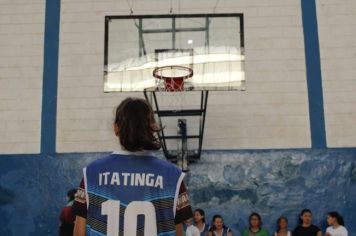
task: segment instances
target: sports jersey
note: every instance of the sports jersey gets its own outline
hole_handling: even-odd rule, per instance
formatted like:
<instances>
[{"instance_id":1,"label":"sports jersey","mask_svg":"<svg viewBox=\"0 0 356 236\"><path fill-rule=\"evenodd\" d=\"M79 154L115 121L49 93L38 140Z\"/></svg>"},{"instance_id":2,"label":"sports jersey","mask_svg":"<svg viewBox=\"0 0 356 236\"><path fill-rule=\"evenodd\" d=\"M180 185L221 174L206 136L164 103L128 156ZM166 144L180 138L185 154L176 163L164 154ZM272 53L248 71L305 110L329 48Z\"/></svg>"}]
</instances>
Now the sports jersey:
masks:
<instances>
[{"instance_id":1,"label":"sports jersey","mask_svg":"<svg viewBox=\"0 0 356 236\"><path fill-rule=\"evenodd\" d=\"M77 193L74 208L75 213L87 219L87 236L117 235L124 236L139 235L150 236L154 235L165 236L175 235L175 225L193 216L192 215L189 199L183 184L184 173L174 165L168 162L160 160L146 152L135 153L121 152L116 152L108 156L93 162L83 170L84 177L80 188ZM177 211L179 211L179 217L177 217ZM86 210L83 209L86 203ZM183 187L184 191L180 191Z\"/></svg>"},{"instance_id":2,"label":"sports jersey","mask_svg":"<svg viewBox=\"0 0 356 236\"><path fill-rule=\"evenodd\" d=\"M226 236L229 234L227 233L233 232L228 228L223 228L222 234L220 235L215 231L211 232L213 233L213 236Z\"/></svg>"},{"instance_id":3,"label":"sports jersey","mask_svg":"<svg viewBox=\"0 0 356 236\"><path fill-rule=\"evenodd\" d=\"M202 229L203 230L199 230L200 234L200 236L206 236L208 234L210 226L209 225L204 223L204 225Z\"/></svg>"}]
</instances>

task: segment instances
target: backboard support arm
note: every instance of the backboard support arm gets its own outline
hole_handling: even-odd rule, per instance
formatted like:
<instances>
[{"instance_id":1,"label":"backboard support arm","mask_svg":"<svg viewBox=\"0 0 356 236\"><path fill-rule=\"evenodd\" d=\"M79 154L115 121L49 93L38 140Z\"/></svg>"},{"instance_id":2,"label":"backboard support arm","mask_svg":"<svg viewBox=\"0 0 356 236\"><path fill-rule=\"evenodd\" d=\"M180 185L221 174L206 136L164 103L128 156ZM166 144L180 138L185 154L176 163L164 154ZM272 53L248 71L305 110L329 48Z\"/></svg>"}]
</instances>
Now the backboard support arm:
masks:
<instances>
[{"instance_id":1,"label":"backboard support arm","mask_svg":"<svg viewBox=\"0 0 356 236\"><path fill-rule=\"evenodd\" d=\"M179 151L175 150L168 150L166 140L172 140L176 139L178 142L191 139L198 139L198 145L197 149L193 150L182 150L181 153L185 153L187 157L188 162L195 162L201 158L202 149L204 133L206 113L207 113L207 107L209 91L200 91L200 106L194 109L168 110L161 110L158 102L157 95L158 91L151 91L145 90L144 95L146 99L151 105L153 110L157 117L160 126L160 130L158 133L158 137L162 145L162 149L166 159L176 163L179 157ZM177 117L179 122L181 118L187 116L195 116L199 117L199 129L198 134L191 135L187 135L186 131L180 132L176 135L165 135L164 128L162 121L162 117Z\"/></svg>"}]
</instances>

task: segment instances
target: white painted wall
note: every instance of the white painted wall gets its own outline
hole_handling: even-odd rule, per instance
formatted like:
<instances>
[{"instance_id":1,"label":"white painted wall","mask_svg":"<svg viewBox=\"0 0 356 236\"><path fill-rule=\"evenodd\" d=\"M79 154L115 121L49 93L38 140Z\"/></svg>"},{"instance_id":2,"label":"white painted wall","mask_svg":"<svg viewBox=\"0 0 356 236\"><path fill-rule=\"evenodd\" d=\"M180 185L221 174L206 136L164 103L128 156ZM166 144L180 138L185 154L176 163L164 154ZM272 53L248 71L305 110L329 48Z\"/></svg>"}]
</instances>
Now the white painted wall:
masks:
<instances>
[{"instance_id":1,"label":"white painted wall","mask_svg":"<svg viewBox=\"0 0 356 236\"><path fill-rule=\"evenodd\" d=\"M310 138L304 50L300 0L221 0L215 9L215 13L245 13L246 68L247 92L210 92L204 143L204 149L287 148L310 147ZM117 141L111 131L114 107L127 96L138 96L143 97L141 93L103 93L104 15L126 15L130 12L125 0L62 0L61 17L57 141L57 152L76 152L109 151L116 148ZM0 153L38 153L40 148L40 133L43 57L44 19L45 0L1 0L0 5ZM356 81L354 76L356 72L356 33L355 29L356 13L356 2L349 0L317 0L317 4L327 139L328 147L355 147L356 143ZM173 1L173 13L213 13L216 0L202 0L192 1ZM160 0L135 0L133 6L134 14L168 14L170 1Z\"/></svg>"},{"instance_id":2,"label":"white painted wall","mask_svg":"<svg viewBox=\"0 0 356 236\"><path fill-rule=\"evenodd\" d=\"M356 147L356 2L351 0L340 0L336 1L330 0L317 0L317 8L319 28L319 35L323 83L325 116L326 122L327 143L328 147Z\"/></svg>"},{"instance_id":3,"label":"white painted wall","mask_svg":"<svg viewBox=\"0 0 356 236\"><path fill-rule=\"evenodd\" d=\"M40 129L42 86L43 54L44 20L44 15L45 7L44 0L1 0L0 3L0 154L10 153L39 153L40 147Z\"/></svg>"},{"instance_id":4,"label":"white painted wall","mask_svg":"<svg viewBox=\"0 0 356 236\"><path fill-rule=\"evenodd\" d=\"M277 148L289 148L310 147L310 136L303 36L300 0L221 0L215 9L215 13L245 13L246 68L247 92L210 92L204 142L204 149ZM142 93L115 93L103 94L104 15L129 15L129 8L125 0L105 0L101 1L81 0L62 0L60 47L59 85L57 140L57 152L109 151L116 148L117 142L112 133L111 128L114 107L127 96L142 96ZM200 0L192 1L173 1L173 13L213 13L217 0ZM132 1L134 14L168 14L170 9L170 1L162 0L138 0Z\"/></svg>"}]
</instances>

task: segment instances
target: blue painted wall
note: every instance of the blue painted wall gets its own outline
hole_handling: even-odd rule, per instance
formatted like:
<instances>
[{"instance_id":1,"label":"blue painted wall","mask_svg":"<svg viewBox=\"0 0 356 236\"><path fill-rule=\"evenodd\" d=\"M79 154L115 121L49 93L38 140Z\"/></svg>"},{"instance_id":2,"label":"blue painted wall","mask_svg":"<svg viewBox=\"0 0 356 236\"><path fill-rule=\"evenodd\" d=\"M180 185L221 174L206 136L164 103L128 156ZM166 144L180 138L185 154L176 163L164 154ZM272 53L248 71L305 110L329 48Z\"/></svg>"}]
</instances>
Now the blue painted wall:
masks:
<instances>
[{"instance_id":1,"label":"blue painted wall","mask_svg":"<svg viewBox=\"0 0 356 236\"><path fill-rule=\"evenodd\" d=\"M41 129L41 153L56 153L56 123L57 119L56 115L57 107L58 79L59 44L60 18L60 14L61 0L46 0L45 21L44 44L44 58L43 73L42 106Z\"/></svg>"},{"instance_id":2,"label":"blue painted wall","mask_svg":"<svg viewBox=\"0 0 356 236\"><path fill-rule=\"evenodd\" d=\"M322 85L322 79L319 44L318 30L317 17L316 4L315 0L301 0L302 18L304 39L306 70L307 80L309 112L311 139L312 148L326 148L326 134L324 112L323 92Z\"/></svg>"},{"instance_id":3,"label":"blue painted wall","mask_svg":"<svg viewBox=\"0 0 356 236\"><path fill-rule=\"evenodd\" d=\"M302 150L239 151L218 151L204 152L200 163L191 165L191 170L186 180L190 193L193 206L205 209L209 220L215 212L222 214L226 222L234 231L236 236L247 225L247 218L251 211L257 211L262 214L264 226L271 230L275 228L275 220L282 214L289 218L291 227L295 227L298 212L305 207L311 208L314 213L316 224L323 226L326 211L337 210L344 214L347 226L351 235L356 235L356 169L356 149L343 149L313 150ZM86 154L58 154L54 156L32 155L3 155L0 159L0 234L8 236L47 235L56 235L58 224L58 216L61 208L65 203L65 197L67 189L78 186L81 176L81 168L91 161L105 155L101 153L90 153Z\"/></svg>"}]
</instances>

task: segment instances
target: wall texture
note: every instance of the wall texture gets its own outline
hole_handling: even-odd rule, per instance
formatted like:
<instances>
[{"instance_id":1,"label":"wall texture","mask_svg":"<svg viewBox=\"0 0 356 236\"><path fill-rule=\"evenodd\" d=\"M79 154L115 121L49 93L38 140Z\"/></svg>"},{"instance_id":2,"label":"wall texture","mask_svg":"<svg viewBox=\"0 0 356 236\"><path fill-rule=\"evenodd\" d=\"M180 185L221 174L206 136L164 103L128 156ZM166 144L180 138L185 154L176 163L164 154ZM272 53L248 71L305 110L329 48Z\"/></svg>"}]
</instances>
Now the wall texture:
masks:
<instances>
[{"instance_id":1,"label":"wall texture","mask_svg":"<svg viewBox=\"0 0 356 236\"><path fill-rule=\"evenodd\" d=\"M344 0L338 2L327 0L317 0L317 8L319 27L321 60L325 103L326 130L327 134L327 143L329 147L354 147L356 144L356 95L355 91L356 87L356 81L355 77L356 69L356 28L354 24L356 17L356 2Z\"/></svg>"},{"instance_id":2,"label":"wall texture","mask_svg":"<svg viewBox=\"0 0 356 236\"><path fill-rule=\"evenodd\" d=\"M23 0L12 1L2 0L0 3L0 147L1 153L39 153L40 141L41 102L42 86L43 54L44 18L45 6L44 0L31 0L27 1Z\"/></svg>"},{"instance_id":3,"label":"wall texture","mask_svg":"<svg viewBox=\"0 0 356 236\"><path fill-rule=\"evenodd\" d=\"M275 221L282 214L288 217L290 221L290 229L295 226L297 215L301 209L306 207L311 208L314 214L314 223L321 227L325 227L325 215L327 211L338 210L343 214L351 236L356 236L356 197L356 149L330 149L326 151L309 150L227 151L212 151L204 152L200 162L191 166L190 172L186 179L193 207L200 207L206 210L208 220L216 213L222 214L228 226L232 228L236 236L240 235L240 231L246 226L248 215L253 211L261 212L264 222L264 226L271 231L275 229ZM81 167L105 154L95 153L86 154L60 154L53 156L28 155L4 156L0 158L0 223L0 235L13 236L24 235L55 235L58 227L58 218L60 210L65 204L65 195L67 190L78 185L81 178Z\"/></svg>"}]
</instances>

